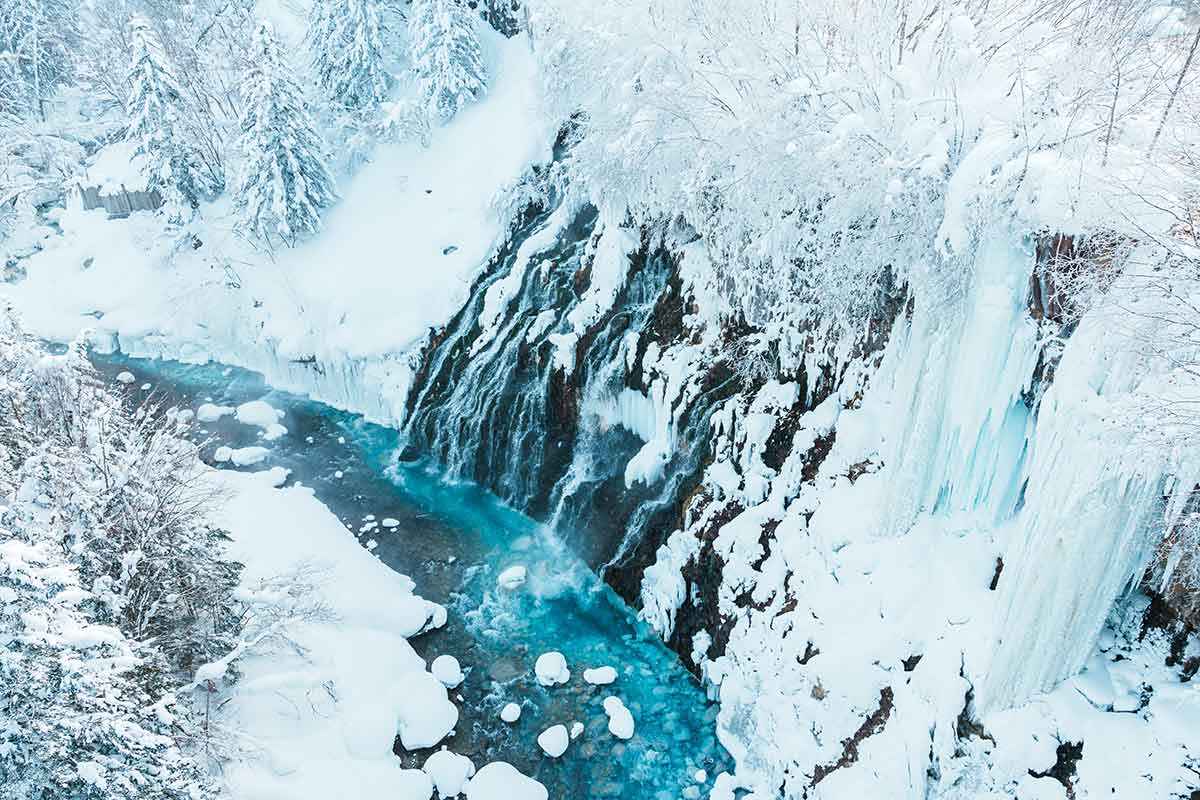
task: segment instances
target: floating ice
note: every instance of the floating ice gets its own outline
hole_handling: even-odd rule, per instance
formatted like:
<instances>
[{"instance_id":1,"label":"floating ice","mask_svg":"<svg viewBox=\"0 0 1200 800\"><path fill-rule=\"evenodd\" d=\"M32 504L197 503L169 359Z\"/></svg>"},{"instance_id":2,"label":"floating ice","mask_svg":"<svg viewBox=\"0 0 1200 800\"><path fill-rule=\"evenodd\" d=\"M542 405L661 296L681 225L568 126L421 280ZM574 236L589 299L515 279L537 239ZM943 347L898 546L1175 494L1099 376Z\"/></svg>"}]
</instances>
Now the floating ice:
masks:
<instances>
[{"instance_id":1,"label":"floating ice","mask_svg":"<svg viewBox=\"0 0 1200 800\"><path fill-rule=\"evenodd\" d=\"M394 518L388 517L382 520L382 527L390 529L395 528L399 526L399 520Z\"/></svg>"},{"instance_id":2,"label":"floating ice","mask_svg":"<svg viewBox=\"0 0 1200 800\"><path fill-rule=\"evenodd\" d=\"M577 721L572 723L570 730L570 738L573 740L579 737L584 731L585 727L581 722Z\"/></svg>"},{"instance_id":3,"label":"floating ice","mask_svg":"<svg viewBox=\"0 0 1200 800\"><path fill-rule=\"evenodd\" d=\"M521 717L521 707L516 703L511 702L504 706L500 713L501 720L507 723L514 723Z\"/></svg>"},{"instance_id":4,"label":"floating ice","mask_svg":"<svg viewBox=\"0 0 1200 800\"><path fill-rule=\"evenodd\" d=\"M432 674L444 685L448 688L454 688L462 683L464 676L458 661L453 655L443 654L434 659L430 669Z\"/></svg>"},{"instance_id":5,"label":"floating ice","mask_svg":"<svg viewBox=\"0 0 1200 800\"><path fill-rule=\"evenodd\" d=\"M615 668L608 666L604 666L592 669L585 669L583 675L585 681L590 684L597 685L607 685L613 683L616 679L618 674Z\"/></svg>"},{"instance_id":6,"label":"floating ice","mask_svg":"<svg viewBox=\"0 0 1200 800\"><path fill-rule=\"evenodd\" d=\"M559 724L546 729L538 736L537 741L543 751L552 758L558 758L566 751L569 741L569 735L566 726Z\"/></svg>"},{"instance_id":7,"label":"floating ice","mask_svg":"<svg viewBox=\"0 0 1200 800\"><path fill-rule=\"evenodd\" d=\"M231 447L225 446L220 446L215 451L213 455L213 461L220 463L228 462L230 460L233 451Z\"/></svg>"},{"instance_id":8,"label":"floating ice","mask_svg":"<svg viewBox=\"0 0 1200 800\"><path fill-rule=\"evenodd\" d=\"M525 566L518 565L509 568L500 573L497 579L498 585L502 588L511 590L519 587L525 583L527 579L527 571Z\"/></svg>"},{"instance_id":9,"label":"floating ice","mask_svg":"<svg viewBox=\"0 0 1200 800\"><path fill-rule=\"evenodd\" d=\"M564 656L560 652L552 651L539 656L535 664L535 672L538 682L542 685L548 687L565 683L570 679L570 673Z\"/></svg>"},{"instance_id":10,"label":"floating ice","mask_svg":"<svg viewBox=\"0 0 1200 800\"><path fill-rule=\"evenodd\" d=\"M149 383L143 383L140 387L142 391L149 391L151 388L151 384Z\"/></svg>"},{"instance_id":11,"label":"floating ice","mask_svg":"<svg viewBox=\"0 0 1200 800\"><path fill-rule=\"evenodd\" d=\"M474 764L468 757L443 749L429 756L422 767L423 771L429 775L441 798L450 798L460 794L468 779L475 775L476 771Z\"/></svg>"},{"instance_id":12,"label":"floating ice","mask_svg":"<svg viewBox=\"0 0 1200 800\"><path fill-rule=\"evenodd\" d=\"M604 709L609 718L608 730L616 737L622 739L629 739L633 737L635 727L632 715L628 709L620 699L614 696L608 696L603 702Z\"/></svg>"}]
</instances>

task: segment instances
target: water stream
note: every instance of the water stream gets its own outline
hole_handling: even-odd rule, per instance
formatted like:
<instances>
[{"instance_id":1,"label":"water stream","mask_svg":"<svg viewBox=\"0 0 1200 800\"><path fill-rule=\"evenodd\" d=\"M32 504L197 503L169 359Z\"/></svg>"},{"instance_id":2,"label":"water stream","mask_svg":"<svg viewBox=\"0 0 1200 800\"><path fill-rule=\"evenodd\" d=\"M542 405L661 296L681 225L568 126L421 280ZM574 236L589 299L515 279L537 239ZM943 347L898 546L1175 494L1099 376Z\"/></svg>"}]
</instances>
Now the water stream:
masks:
<instances>
[{"instance_id":1,"label":"water stream","mask_svg":"<svg viewBox=\"0 0 1200 800\"><path fill-rule=\"evenodd\" d=\"M448 482L428 460L400 460L400 434L308 399L270 389L257 373L215 365L199 366L95 354L96 367L107 379L126 369L137 376L129 391L142 396L144 382L168 404L194 408L205 400L229 406L259 398L284 411L288 434L270 444L260 441L258 430L227 418L195 427L208 461L218 445L267 444L272 455L254 470L280 465L291 470L290 482L307 485L386 565L413 578L421 595L448 606L451 618L446 627L414 639L414 647L427 659L449 652L470 671L461 689L461 718L449 748L470 756L478 767L490 760L506 760L546 784L552 797L567 800L596 797L663 800L704 795L714 775L732 765L715 737L716 708L674 655L554 532L509 508L476 484ZM557 761L542 755L535 737L549 725L582 722L586 730ZM533 664L539 654L552 650L563 652L573 675L568 684L546 690L534 680ZM601 702L609 693L620 696L636 718L636 736L624 742L609 734ZM525 564L530 577L522 592L497 591L496 577L506 566ZM581 679L584 667L615 666L620 676L611 687L592 687ZM499 709L511 700L523 706L522 718L512 727L498 720ZM410 767L421 764L428 753L406 753L396 744L397 755ZM708 785L697 783L695 772L706 770ZM391 529L380 524L387 517L399 522Z\"/></svg>"}]
</instances>

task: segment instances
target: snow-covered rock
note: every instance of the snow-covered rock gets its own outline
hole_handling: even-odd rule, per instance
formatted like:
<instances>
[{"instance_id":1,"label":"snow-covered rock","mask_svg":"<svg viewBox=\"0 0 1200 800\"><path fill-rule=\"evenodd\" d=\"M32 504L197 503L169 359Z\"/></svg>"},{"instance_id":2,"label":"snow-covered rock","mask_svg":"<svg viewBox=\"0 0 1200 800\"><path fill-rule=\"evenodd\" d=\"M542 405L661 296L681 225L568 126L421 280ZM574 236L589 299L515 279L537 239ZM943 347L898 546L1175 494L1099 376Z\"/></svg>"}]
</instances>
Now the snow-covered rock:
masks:
<instances>
[{"instance_id":1,"label":"snow-covered rock","mask_svg":"<svg viewBox=\"0 0 1200 800\"><path fill-rule=\"evenodd\" d=\"M635 725L631 712L618 697L610 696L603 701L604 709L609 718L608 730L615 736L621 739L631 739L634 733Z\"/></svg>"},{"instance_id":2,"label":"snow-covered rock","mask_svg":"<svg viewBox=\"0 0 1200 800\"><path fill-rule=\"evenodd\" d=\"M548 792L544 785L534 779L524 775L507 762L492 762L482 767L478 772L467 784L464 790L467 800L548 800Z\"/></svg>"},{"instance_id":3,"label":"snow-covered rock","mask_svg":"<svg viewBox=\"0 0 1200 800\"><path fill-rule=\"evenodd\" d=\"M501 572L497 579L497 585L504 589L513 590L523 585L527 579L527 568L521 564L508 568Z\"/></svg>"},{"instance_id":4,"label":"snow-covered rock","mask_svg":"<svg viewBox=\"0 0 1200 800\"><path fill-rule=\"evenodd\" d=\"M548 687L569 682L570 674L565 657L556 650L542 654L535 663L535 674L538 682L542 685Z\"/></svg>"},{"instance_id":5,"label":"snow-covered rock","mask_svg":"<svg viewBox=\"0 0 1200 800\"><path fill-rule=\"evenodd\" d=\"M278 422L283 418L284 413L262 400L257 400L244 403L238 406L235 411L235 418L243 424L259 427L263 430L263 438L269 442L287 434L287 429Z\"/></svg>"},{"instance_id":6,"label":"snow-covered rock","mask_svg":"<svg viewBox=\"0 0 1200 800\"><path fill-rule=\"evenodd\" d=\"M237 466L248 466L260 463L266 459L270 452L267 448L259 446L249 446L251 447L237 448L232 450L229 455L230 462Z\"/></svg>"},{"instance_id":7,"label":"snow-covered rock","mask_svg":"<svg viewBox=\"0 0 1200 800\"><path fill-rule=\"evenodd\" d=\"M453 655L443 654L434 659L430 668L431 673L444 685L448 688L454 688L460 685L465 677L457 659Z\"/></svg>"},{"instance_id":8,"label":"snow-covered rock","mask_svg":"<svg viewBox=\"0 0 1200 800\"><path fill-rule=\"evenodd\" d=\"M595 685L608 685L614 682L617 677L617 673L616 669L610 666L604 666L596 668L585 669L583 675L585 681L590 684Z\"/></svg>"},{"instance_id":9,"label":"snow-covered rock","mask_svg":"<svg viewBox=\"0 0 1200 800\"><path fill-rule=\"evenodd\" d=\"M468 757L443 749L429 756L422 767L423 771L429 775L440 797L447 798L459 795L466 783L477 772L474 764Z\"/></svg>"},{"instance_id":10,"label":"snow-covered rock","mask_svg":"<svg viewBox=\"0 0 1200 800\"><path fill-rule=\"evenodd\" d=\"M567 727L559 723L544 730L537 738L538 745L550 758L558 758L566 751L570 739Z\"/></svg>"},{"instance_id":11,"label":"snow-covered rock","mask_svg":"<svg viewBox=\"0 0 1200 800\"><path fill-rule=\"evenodd\" d=\"M134 383L136 380L135 376L131 373L127 371L122 371L116 376L116 380L121 383L127 385Z\"/></svg>"},{"instance_id":12,"label":"snow-covered rock","mask_svg":"<svg viewBox=\"0 0 1200 800\"><path fill-rule=\"evenodd\" d=\"M286 482L291 473L290 469L279 466L275 466L256 474L269 485L276 488L283 486Z\"/></svg>"},{"instance_id":13,"label":"snow-covered rock","mask_svg":"<svg viewBox=\"0 0 1200 800\"><path fill-rule=\"evenodd\" d=\"M205 402L198 406L195 413L197 421L202 422L212 422L234 413L235 409L229 406L221 406L209 402Z\"/></svg>"},{"instance_id":14,"label":"snow-covered rock","mask_svg":"<svg viewBox=\"0 0 1200 800\"><path fill-rule=\"evenodd\" d=\"M397 800L430 800L433 792L433 783L430 777L424 771L416 769L402 769L396 776L395 784L392 789L395 793L393 797Z\"/></svg>"}]
</instances>

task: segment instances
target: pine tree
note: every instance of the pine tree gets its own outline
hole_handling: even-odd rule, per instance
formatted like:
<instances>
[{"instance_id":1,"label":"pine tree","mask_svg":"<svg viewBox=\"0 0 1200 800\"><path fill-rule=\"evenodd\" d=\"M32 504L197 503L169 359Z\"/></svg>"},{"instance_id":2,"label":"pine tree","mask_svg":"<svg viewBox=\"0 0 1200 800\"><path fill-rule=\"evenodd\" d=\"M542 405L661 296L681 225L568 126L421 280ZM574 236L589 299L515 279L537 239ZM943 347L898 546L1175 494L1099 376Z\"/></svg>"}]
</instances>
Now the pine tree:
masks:
<instances>
[{"instance_id":1,"label":"pine tree","mask_svg":"<svg viewBox=\"0 0 1200 800\"><path fill-rule=\"evenodd\" d=\"M307 38L307 45L317 83L329 98L350 111L369 111L377 107L386 96L387 76L383 61L384 52L380 10L377 0L315 0Z\"/></svg>"},{"instance_id":2,"label":"pine tree","mask_svg":"<svg viewBox=\"0 0 1200 800\"><path fill-rule=\"evenodd\" d=\"M288 72L282 53L269 25L264 23L255 31L250 65L242 85L242 97L245 109L239 146L243 158L234 198L235 205L251 232L265 238L277 233L285 242L293 243L299 234L320 230L320 210L330 205L336 198L335 186L326 164L326 149L304 105L300 88Z\"/></svg>"},{"instance_id":3,"label":"pine tree","mask_svg":"<svg viewBox=\"0 0 1200 800\"><path fill-rule=\"evenodd\" d=\"M157 35L146 18L135 15L130 23L132 59L129 94L126 108L129 122L125 138L137 143L135 153L146 158L149 180L192 209L198 207L199 199L210 189L200 170L194 155L178 134L177 128L183 101L182 93Z\"/></svg>"},{"instance_id":4,"label":"pine tree","mask_svg":"<svg viewBox=\"0 0 1200 800\"><path fill-rule=\"evenodd\" d=\"M13 111L31 112L45 118L45 102L57 88L72 79L74 70L72 51L78 40L78 10L65 0L0 0L0 104Z\"/></svg>"},{"instance_id":5,"label":"pine tree","mask_svg":"<svg viewBox=\"0 0 1200 800\"><path fill-rule=\"evenodd\" d=\"M487 74L482 59L474 15L461 0L414 0L410 18L410 38L413 49L412 58L421 96L431 116L442 121L449 120L467 103L480 97L487 89Z\"/></svg>"}]
</instances>

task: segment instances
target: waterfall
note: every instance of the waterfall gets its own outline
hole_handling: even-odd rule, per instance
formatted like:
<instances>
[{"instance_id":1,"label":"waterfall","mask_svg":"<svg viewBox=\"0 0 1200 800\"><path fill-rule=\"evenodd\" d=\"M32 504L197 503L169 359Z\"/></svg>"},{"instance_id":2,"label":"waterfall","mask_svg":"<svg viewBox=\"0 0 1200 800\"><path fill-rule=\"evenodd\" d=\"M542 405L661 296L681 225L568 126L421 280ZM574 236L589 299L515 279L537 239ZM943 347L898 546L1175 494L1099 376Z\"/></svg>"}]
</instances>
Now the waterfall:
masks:
<instances>
[{"instance_id":1,"label":"waterfall","mask_svg":"<svg viewBox=\"0 0 1200 800\"><path fill-rule=\"evenodd\" d=\"M524 512L551 523L593 567L601 569L628 598L638 590L614 577L651 527L662 525L665 535L679 525L679 505L686 486L696 482L707 448L707 419L716 403L737 389L725 364L697 371L698 353L671 376L647 374L647 357L682 335L683 301L676 256L622 227L618 217L589 206L559 206L531 215L477 283L466 306L430 341L416 373L404 427L407 459L430 457L454 477L476 481Z\"/></svg>"}]
</instances>

